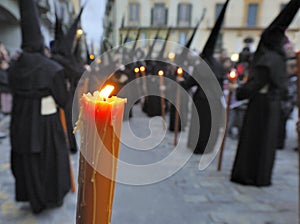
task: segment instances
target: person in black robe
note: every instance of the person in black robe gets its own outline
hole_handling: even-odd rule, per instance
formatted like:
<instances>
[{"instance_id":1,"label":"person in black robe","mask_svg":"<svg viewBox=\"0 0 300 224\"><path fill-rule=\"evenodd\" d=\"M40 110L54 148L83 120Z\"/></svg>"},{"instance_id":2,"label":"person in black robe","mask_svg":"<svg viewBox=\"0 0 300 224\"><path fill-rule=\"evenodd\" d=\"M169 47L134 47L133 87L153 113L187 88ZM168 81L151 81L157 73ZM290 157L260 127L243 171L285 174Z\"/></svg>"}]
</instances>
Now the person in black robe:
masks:
<instances>
[{"instance_id":1,"label":"person in black robe","mask_svg":"<svg viewBox=\"0 0 300 224\"><path fill-rule=\"evenodd\" d=\"M263 186L267 186L271 185L272 170L275 158L276 144L276 139L278 132L278 126L280 114L280 104L282 93L284 90L287 79L286 72L286 57L283 48L283 44L286 38L284 33L298 11L300 4L300 0L291 0L271 24L263 33L260 41L254 56L253 61L248 80L245 84L237 89L236 95L238 99L249 99L248 107L245 116L239 140L238 147L231 175L231 181L244 185Z\"/></svg>"},{"instance_id":2,"label":"person in black robe","mask_svg":"<svg viewBox=\"0 0 300 224\"><path fill-rule=\"evenodd\" d=\"M58 107L65 107L67 100L67 93L64 80L63 68L43 55L44 43L40 29L36 5L33 0L19 0L21 18L22 40L22 47L23 51L18 59L12 62L9 72L9 80L10 86L13 96L13 107L11 117L10 131L11 149L11 166L12 172L15 178L15 193L16 201L28 201L34 213L39 213L45 209L50 207L61 206L63 202L63 198L70 189L70 166L68 152L63 129L58 111Z\"/></svg>"},{"instance_id":3,"label":"person in black robe","mask_svg":"<svg viewBox=\"0 0 300 224\"><path fill-rule=\"evenodd\" d=\"M188 139L188 147L194 150L194 153L199 154L206 152L211 152L212 149L205 150L208 142L211 131L212 121L211 114L211 110L209 105L208 98L205 94L203 90L196 82L194 78L191 76L184 83L185 88L188 89L196 85L197 89L193 96L193 100L195 104L197 111L193 110L192 115ZM205 45L201 55L200 55L209 66L214 73L222 89L223 81L225 73L224 69L222 65L218 60L214 58L214 51L219 33L224 19L225 14L229 1L227 0L225 3L219 16ZM195 120L196 116L199 116L200 126L200 130L199 135L196 136L198 124ZM200 64L194 66L201 66L201 62ZM193 147L196 145L195 149ZM197 68L194 69L197 70Z\"/></svg>"},{"instance_id":4,"label":"person in black robe","mask_svg":"<svg viewBox=\"0 0 300 224\"><path fill-rule=\"evenodd\" d=\"M82 6L80 13L74 21L70 28L66 34L63 33L62 28L62 23L56 14L56 25L55 40L51 42L52 59L60 64L64 69L65 80L68 87L68 99L67 104L64 111L66 120L67 131L69 148L72 153L76 153L78 150L78 148L75 137L73 133L72 114L73 102L76 89L79 81L84 71L84 66L77 61L73 51L73 44L75 40L76 34L83 9ZM75 98L74 105L78 105L77 97Z\"/></svg>"}]
</instances>

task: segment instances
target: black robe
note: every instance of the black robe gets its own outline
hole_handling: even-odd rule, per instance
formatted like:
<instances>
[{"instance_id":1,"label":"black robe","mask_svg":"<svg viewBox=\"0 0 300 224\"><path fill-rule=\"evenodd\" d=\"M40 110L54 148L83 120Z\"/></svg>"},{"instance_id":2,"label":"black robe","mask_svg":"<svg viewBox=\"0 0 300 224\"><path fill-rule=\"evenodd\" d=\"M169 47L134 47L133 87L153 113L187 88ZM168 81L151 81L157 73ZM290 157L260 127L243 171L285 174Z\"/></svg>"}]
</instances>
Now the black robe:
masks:
<instances>
[{"instance_id":1,"label":"black robe","mask_svg":"<svg viewBox=\"0 0 300 224\"><path fill-rule=\"evenodd\" d=\"M249 102L240 135L237 152L231 176L231 181L246 185L263 186L267 186L271 185L272 168L274 163L279 120L280 116L280 103L284 90L287 79L286 74L286 67L284 55L275 51L269 50L259 57L253 65L250 73L250 77L246 84L238 89L236 95L239 100L248 98Z\"/></svg>"},{"instance_id":2,"label":"black robe","mask_svg":"<svg viewBox=\"0 0 300 224\"><path fill-rule=\"evenodd\" d=\"M58 54L54 54L56 55L53 55L53 60L54 60L60 64L64 69L65 81L68 87L68 93L67 91L68 98L67 102L65 106L65 113L67 130L68 138L69 148L72 153L76 153L78 150L78 148L75 137L73 133L73 124L72 120L72 116L73 102L75 107L78 107L78 98L74 97L77 86L82 74L83 74L84 70L83 66L82 66L78 63L76 61L73 55L67 56L63 56ZM74 117L79 117L75 115Z\"/></svg>"},{"instance_id":3,"label":"black robe","mask_svg":"<svg viewBox=\"0 0 300 224\"><path fill-rule=\"evenodd\" d=\"M212 151L212 149L205 150L208 142L211 131L212 120L211 111L209 104L208 99L203 90L198 84L192 76L191 76L185 81L184 85L187 90L194 86L197 86L197 90L193 95L193 101L195 105L196 110L193 109L188 139L188 147L195 151L193 153L200 154L206 152L208 153ZM225 71L223 67L213 56L204 58L206 62L210 67L214 73L219 83L221 88L222 88ZM199 116L200 127L200 131L198 136L196 136L197 131L199 123L195 122L195 116ZM193 147L196 145L195 150ZM201 65L195 65L200 67Z\"/></svg>"},{"instance_id":4,"label":"black robe","mask_svg":"<svg viewBox=\"0 0 300 224\"><path fill-rule=\"evenodd\" d=\"M62 67L38 53L28 53L24 52L17 61L13 62L9 70L9 81L13 96L13 107L11 117L10 131L11 149L11 168L15 179L16 201L29 201L32 209L34 213L38 213L47 207L60 206L63 202L63 198L70 188L70 168L68 152L64 133L60 119L58 110L42 114L42 99L51 96L55 103L57 107L64 107L67 100L67 96L62 69Z\"/></svg>"}]
</instances>

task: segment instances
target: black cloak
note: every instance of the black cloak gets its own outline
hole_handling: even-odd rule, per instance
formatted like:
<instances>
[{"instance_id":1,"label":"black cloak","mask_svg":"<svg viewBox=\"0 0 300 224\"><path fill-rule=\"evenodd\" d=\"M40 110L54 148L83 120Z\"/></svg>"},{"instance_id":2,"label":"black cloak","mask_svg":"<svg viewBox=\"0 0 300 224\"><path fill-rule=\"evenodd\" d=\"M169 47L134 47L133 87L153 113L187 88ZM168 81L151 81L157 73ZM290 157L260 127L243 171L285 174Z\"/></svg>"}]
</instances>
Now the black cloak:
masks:
<instances>
[{"instance_id":1,"label":"black cloak","mask_svg":"<svg viewBox=\"0 0 300 224\"><path fill-rule=\"evenodd\" d=\"M196 148L194 149L194 153L204 153L210 135L211 129L211 112L208 100L202 88L196 83L194 78L190 77L185 83L185 88L190 88L195 85L199 86L193 96L193 100L195 104L197 111L192 111L192 120L190 127L188 139L188 147L191 148L196 145ZM214 57L214 51L217 40L225 15L229 0L227 0L225 3L219 16L205 45L201 55L200 55L209 66L214 73L222 89L223 83L223 78L225 74L225 71L221 63L217 61ZM195 130L197 130L197 123L192 121L197 117L195 116L199 116L200 126L200 131L199 136L195 136ZM209 149L205 152L209 152L213 149Z\"/></svg>"},{"instance_id":2,"label":"black cloak","mask_svg":"<svg viewBox=\"0 0 300 224\"><path fill-rule=\"evenodd\" d=\"M259 44L254 56L252 65L248 81L244 85L237 89L237 99L249 99L248 107L245 115L231 177L231 181L246 185L263 186L270 186L273 166L275 158L276 142L280 113L280 105L281 97L285 89L287 79L286 70L286 59L283 49L283 45L285 38L284 32L292 21L298 10L300 5L300 0L291 0L271 24L263 33Z\"/></svg>"},{"instance_id":3,"label":"black cloak","mask_svg":"<svg viewBox=\"0 0 300 224\"><path fill-rule=\"evenodd\" d=\"M62 67L50 60L40 53L43 49L43 38L40 31L36 6L32 0L19 0L20 5L22 36L22 44L23 52L19 58L13 62L9 70L9 82L13 97L13 105L11 117L10 131L11 149L11 168L15 179L16 201L29 201L32 209L34 213L38 213L48 207L58 206L62 205L64 196L70 190L70 173L69 158L64 133L57 108L64 107L66 103L66 90L63 78Z\"/></svg>"}]
</instances>

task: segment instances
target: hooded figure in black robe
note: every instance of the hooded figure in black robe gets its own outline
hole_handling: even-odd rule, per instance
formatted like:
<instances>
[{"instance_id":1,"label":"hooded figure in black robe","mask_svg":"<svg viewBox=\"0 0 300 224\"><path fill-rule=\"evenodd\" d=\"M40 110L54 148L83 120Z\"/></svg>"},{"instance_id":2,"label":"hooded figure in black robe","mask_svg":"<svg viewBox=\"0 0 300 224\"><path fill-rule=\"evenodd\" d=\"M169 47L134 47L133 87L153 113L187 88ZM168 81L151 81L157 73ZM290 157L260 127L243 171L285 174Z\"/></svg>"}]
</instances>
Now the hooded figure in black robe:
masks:
<instances>
[{"instance_id":1,"label":"hooded figure in black robe","mask_svg":"<svg viewBox=\"0 0 300 224\"><path fill-rule=\"evenodd\" d=\"M70 171L68 151L63 130L58 111L58 107L65 107L67 99L67 93L64 80L63 68L43 55L44 41L40 29L36 5L33 0L19 0L20 8L22 36L22 47L23 51L19 58L13 62L9 70L9 81L13 97L13 107L11 117L10 131L11 149L11 168L15 179L16 201L29 201L33 212L38 213L47 208L62 205L64 196L70 189Z\"/></svg>"},{"instance_id":2,"label":"hooded figure in black robe","mask_svg":"<svg viewBox=\"0 0 300 224\"><path fill-rule=\"evenodd\" d=\"M231 181L245 185L264 186L270 186L276 148L276 139L278 131L278 125L280 114L280 102L283 91L284 92L287 79L286 72L286 57L283 48L283 44L286 38L285 31L291 23L299 8L300 4L300 0L291 0L271 24L263 33L257 49L254 55L253 61L248 80L244 85L237 89L236 95L238 99L249 99L248 107L245 116L241 132L236 156L231 176Z\"/></svg>"},{"instance_id":3,"label":"hooded figure in black robe","mask_svg":"<svg viewBox=\"0 0 300 224\"><path fill-rule=\"evenodd\" d=\"M207 96L205 94L202 88L198 85L193 77L190 77L184 84L186 89L188 89L196 85L197 85L197 89L193 96L193 100L198 111L192 111L192 121L190 127L188 139L188 147L191 148L196 145L196 148L194 149L194 153L204 153L206 146L208 142L211 131L211 112ZM225 71L222 65L218 60L214 58L214 51L217 41L218 36L224 19L229 0L227 0L224 5L208 39L200 56L204 59L214 73L222 89ZM197 122L193 122L196 116L199 116L200 126L200 131L199 136L196 136L198 126ZM209 149L205 152L209 152L213 149Z\"/></svg>"},{"instance_id":4,"label":"hooded figure in black robe","mask_svg":"<svg viewBox=\"0 0 300 224\"><path fill-rule=\"evenodd\" d=\"M78 151L75 137L73 133L72 116L72 110L74 95L79 81L84 71L84 68L82 64L78 62L73 51L73 47L79 23L83 9L82 6L80 13L74 21L67 33L68 34L64 34L62 30L62 23L56 13L56 23L55 40L51 43L52 59L59 63L64 68L65 80L68 87L68 97L67 104L65 108L65 112L66 122L67 128L68 140L70 151L74 153ZM77 97L74 102L77 106Z\"/></svg>"}]
</instances>

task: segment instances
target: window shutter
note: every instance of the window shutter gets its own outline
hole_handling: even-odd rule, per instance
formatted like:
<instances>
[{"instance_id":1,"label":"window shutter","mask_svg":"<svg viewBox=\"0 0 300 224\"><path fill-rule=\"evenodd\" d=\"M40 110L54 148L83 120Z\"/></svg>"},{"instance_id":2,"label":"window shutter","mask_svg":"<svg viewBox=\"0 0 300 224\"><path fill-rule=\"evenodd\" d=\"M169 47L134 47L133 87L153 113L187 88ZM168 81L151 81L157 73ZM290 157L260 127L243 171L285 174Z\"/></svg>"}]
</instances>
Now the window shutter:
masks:
<instances>
[{"instance_id":1,"label":"window shutter","mask_svg":"<svg viewBox=\"0 0 300 224\"><path fill-rule=\"evenodd\" d=\"M168 9L166 7L165 12L165 25L169 24L168 23Z\"/></svg>"},{"instance_id":2,"label":"window shutter","mask_svg":"<svg viewBox=\"0 0 300 224\"><path fill-rule=\"evenodd\" d=\"M154 23L154 9L152 7L151 12L151 24L153 27Z\"/></svg>"},{"instance_id":3,"label":"window shutter","mask_svg":"<svg viewBox=\"0 0 300 224\"><path fill-rule=\"evenodd\" d=\"M188 14L189 18L188 24L189 23L188 25L191 26L192 10L192 8L191 4L189 4L188 9L189 16Z\"/></svg>"}]
</instances>

